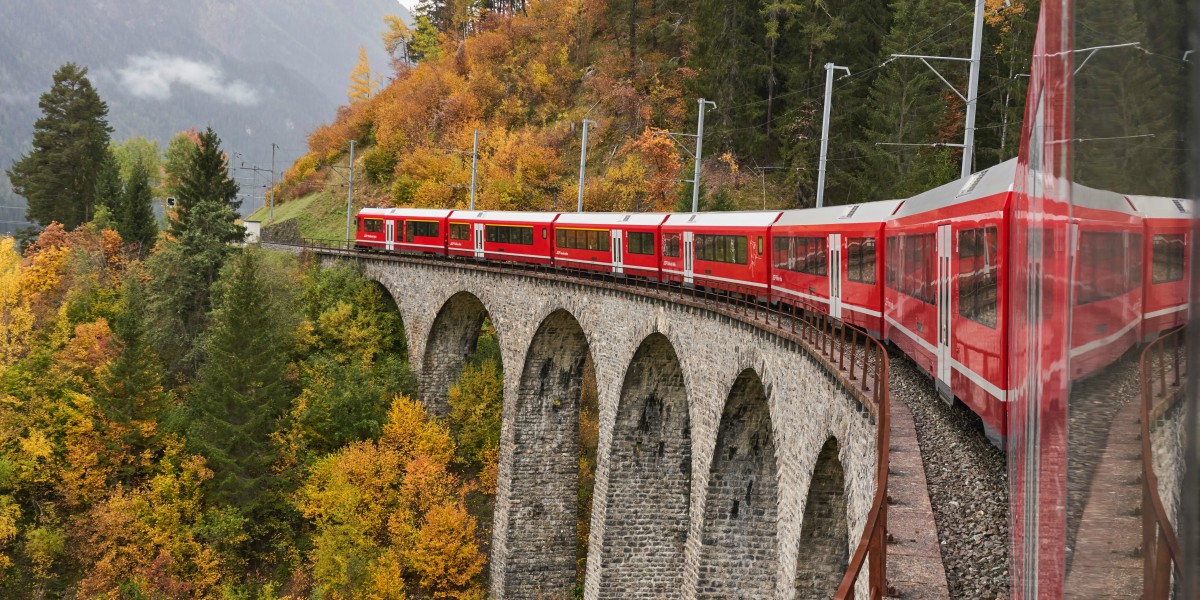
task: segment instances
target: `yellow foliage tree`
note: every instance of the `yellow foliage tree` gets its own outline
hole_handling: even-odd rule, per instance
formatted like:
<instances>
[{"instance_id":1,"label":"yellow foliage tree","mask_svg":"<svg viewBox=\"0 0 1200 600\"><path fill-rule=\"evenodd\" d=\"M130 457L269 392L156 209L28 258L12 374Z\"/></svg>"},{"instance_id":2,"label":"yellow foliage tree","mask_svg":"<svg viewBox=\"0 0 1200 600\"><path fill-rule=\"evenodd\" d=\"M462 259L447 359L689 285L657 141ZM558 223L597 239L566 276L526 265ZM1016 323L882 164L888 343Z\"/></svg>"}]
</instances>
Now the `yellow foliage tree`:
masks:
<instances>
[{"instance_id":1,"label":"yellow foliage tree","mask_svg":"<svg viewBox=\"0 0 1200 600\"><path fill-rule=\"evenodd\" d=\"M442 599L465 600L480 598L483 592L472 582L482 570L485 561L475 541L476 523L460 503L447 502L431 508L426 514L424 523L417 535L413 545L406 548L405 555L418 577L419 585L434 598Z\"/></svg>"},{"instance_id":2,"label":"yellow foliage tree","mask_svg":"<svg viewBox=\"0 0 1200 600\"><path fill-rule=\"evenodd\" d=\"M374 92L374 84L368 58L364 47L360 46L359 58L357 63L350 76L351 82L348 91L348 95L351 103L368 100L371 98Z\"/></svg>"}]
</instances>

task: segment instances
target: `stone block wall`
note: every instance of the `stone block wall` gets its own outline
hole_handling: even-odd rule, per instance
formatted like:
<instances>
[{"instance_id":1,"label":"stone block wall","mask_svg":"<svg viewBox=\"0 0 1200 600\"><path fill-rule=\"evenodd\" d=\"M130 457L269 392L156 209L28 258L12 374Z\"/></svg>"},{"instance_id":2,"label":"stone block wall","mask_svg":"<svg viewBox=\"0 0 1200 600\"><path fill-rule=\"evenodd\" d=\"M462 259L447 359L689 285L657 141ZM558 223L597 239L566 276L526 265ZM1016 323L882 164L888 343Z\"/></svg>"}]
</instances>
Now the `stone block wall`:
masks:
<instances>
[{"instance_id":1,"label":"stone block wall","mask_svg":"<svg viewBox=\"0 0 1200 600\"><path fill-rule=\"evenodd\" d=\"M456 264L413 263L369 257L359 259L367 274L391 292L403 317L413 369L422 376L423 390L441 389L456 371L447 367L475 346L455 331L478 331L479 312L458 312L463 293L476 300L495 325L506 375L499 470L490 561L490 597L519 599L552 598L574 572L575 490L578 474L578 406L578 384L584 356L590 353L595 364L600 427L584 598L664 597L686 598L717 597L716 589L728 591L724 597L796 598L797 570L807 503L821 447L833 437L845 476L845 512L850 552L861 534L874 491L875 425L840 384L797 344L716 312L632 294L624 290ZM659 359L635 358L645 344L671 349L679 362L677 372ZM739 543L752 552L740 557L727 550ZM730 516L734 499L739 499L737 524Z\"/></svg>"},{"instance_id":2,"label":"stone block wall","mask_svg":"<svg viewBox=\"0 0 1200 600\"><path fill-rule=\"evenodd\" d=\"M796 598L813 599L826 599L833 598L849 560L849 535L846 517L846 501L844 472L838 454L838 442L832 438L822 446L812 477L803 517L796 571Z\"/></svg>"}]
</instances>

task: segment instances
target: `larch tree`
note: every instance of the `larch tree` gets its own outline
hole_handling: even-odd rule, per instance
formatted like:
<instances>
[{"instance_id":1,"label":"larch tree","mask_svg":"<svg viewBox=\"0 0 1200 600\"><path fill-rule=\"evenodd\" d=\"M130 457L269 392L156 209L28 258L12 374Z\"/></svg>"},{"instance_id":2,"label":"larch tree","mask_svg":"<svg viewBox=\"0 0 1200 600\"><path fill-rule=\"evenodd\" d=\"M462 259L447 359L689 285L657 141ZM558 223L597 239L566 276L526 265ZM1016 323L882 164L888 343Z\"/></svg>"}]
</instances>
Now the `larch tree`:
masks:
<instances>
[{"instance_id":1,"label":"larch tree","mask_svg":"<svg viewBox=\"0 0 1200 600\"><path fill-rule=\"evenodd\" d=\"M395 15L389 15L384 17L386 28L381 37L386 50L392 57L393 63L397 68L410 63L408 49L413 37L413 32L404 22L401 18Z\"/></svg>"},{"instance_id":2,"label":"larch tree","mask_svg":"<svg viewBox=\"0 0 1200 600\"><path fill-rule=\"evenodd\" d=\"M117 229L125 243L135 246L142 255L147 254L154 244L158 236L158 229L153 210L154 199L151 184L151 176L145 165L139 162L134 164L126 184L120 209L116 215Z\"/></svg>"},{"instance_id":3,"label":"larch tree","mask_svg":"<svg viewBox=\"0 0 1200 600\"><path fill-rule=\"evenodd\" d=\"M56 220L69 229L90 220L95 202L96 185L112 130L107 121L108 108L87 77L87 68L68 62L54 74L52 88L38 100L42 115L35 123L32 150L13 164L8 173L16 193L28 200L27 218L44 226Z\"/></svg>"},{"instance_id":4,"label":"larch tree","mask_svg":"<svg viewBox=\"0 0 1200 600\"><path fill-rule=\"evenodd\" d=\"M353 71L350 76L351 82L347 93L351 102L356 102L369 100L373 94L374 86L369 60L365 51L365 47L360 46L359 58Z\"/></svg>"}]
</instances>

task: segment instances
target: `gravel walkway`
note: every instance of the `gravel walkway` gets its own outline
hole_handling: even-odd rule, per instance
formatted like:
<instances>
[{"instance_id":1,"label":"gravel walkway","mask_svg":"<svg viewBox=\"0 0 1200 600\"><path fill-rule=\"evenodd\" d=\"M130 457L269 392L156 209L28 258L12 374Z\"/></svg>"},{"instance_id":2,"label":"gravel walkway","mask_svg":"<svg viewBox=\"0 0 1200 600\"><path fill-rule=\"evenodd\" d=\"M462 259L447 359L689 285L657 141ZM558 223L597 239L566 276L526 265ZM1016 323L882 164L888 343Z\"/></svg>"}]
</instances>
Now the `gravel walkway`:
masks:
<instances>
[{"instance_id":1,"label":"gravel walkway","mask_svg":"<svg viewBox=\"0 0 1200 600\"><path fill-rule=\"evenodd\" d=\"M1005 455L987 441L978 417L961 404L949 408L938 396L931 378L893 348L889 354L892 398L906 403L913 414L928 485L951 598L978 599L1008 598L1009 594L1009 574L1008 481Z\"/></svg>"}]
</instances>

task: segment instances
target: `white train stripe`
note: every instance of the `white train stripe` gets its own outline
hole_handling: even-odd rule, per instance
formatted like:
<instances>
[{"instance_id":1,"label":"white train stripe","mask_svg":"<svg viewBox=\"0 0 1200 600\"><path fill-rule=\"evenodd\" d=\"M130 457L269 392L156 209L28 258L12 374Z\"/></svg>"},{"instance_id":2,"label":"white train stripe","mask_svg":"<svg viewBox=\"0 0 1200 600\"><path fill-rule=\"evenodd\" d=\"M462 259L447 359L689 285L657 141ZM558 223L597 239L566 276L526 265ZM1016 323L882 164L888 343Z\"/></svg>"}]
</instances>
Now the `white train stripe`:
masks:
<instances>
[{"instance_id":1,"label":"white train stripe","mask_svg":"<svg viewBox=\"0 0 1200 600\"><path fill-rule=\"evenodd\" d=\"M1142 319L1139 314L1138 318L1126 325L1116 332L1103 338L1095 340L1077 347L1071 348L1069 355L1072 358L1085 354L1112 343L1119 339L1140 323Z\"/></svg>"},{"instance_id":2,"label":"white train stripe","mask_svg":"<svg viewBox=\"0 0 1200 600\"><path fill-rule=\"evenodd\" d=\"M1145 320L1173 313L1183 311L1188 309L1188 304L1185 303L1180 305L1150 312L1144 315Z\"/></svg>"},{"instance_id":3,"label":"white train stripe","mask_svg":"<svg viewBox=\"0 0 1200 600\"><path fill-rule=\"evenodd\" d=\"M1001 389L978 373L970 369L955 359L951 359L951 364L953 368L961 373L981 388L997 399L1002 402L1006 402L1008 398L1006 390Z\"/></svg>"},{"instance_id":4,"label":"white train stripe","mask_svg":"<svg viewBox=\"0 0 1200 600\"><path fill-rule=\"evenodd\" d=\"M937 348L926 340L913 332L898 322L892 317L890 315L885 317L888 323L919 343L926 350L935 355L937 354Z\"/></svg>"}]
</instances>

